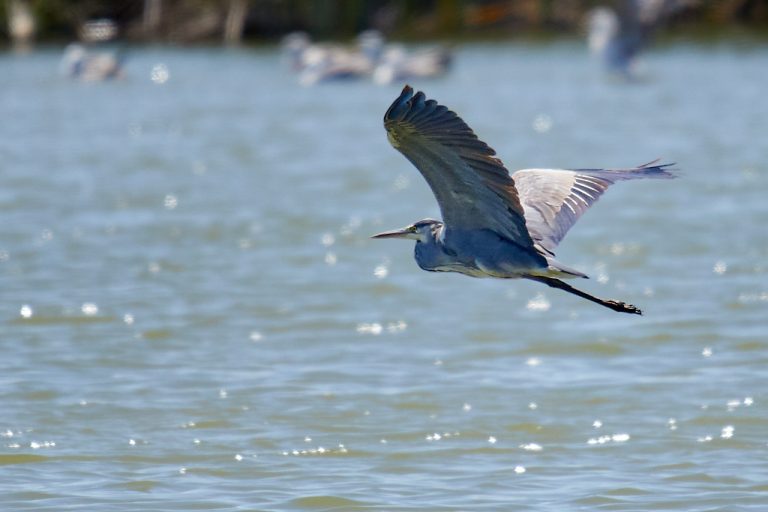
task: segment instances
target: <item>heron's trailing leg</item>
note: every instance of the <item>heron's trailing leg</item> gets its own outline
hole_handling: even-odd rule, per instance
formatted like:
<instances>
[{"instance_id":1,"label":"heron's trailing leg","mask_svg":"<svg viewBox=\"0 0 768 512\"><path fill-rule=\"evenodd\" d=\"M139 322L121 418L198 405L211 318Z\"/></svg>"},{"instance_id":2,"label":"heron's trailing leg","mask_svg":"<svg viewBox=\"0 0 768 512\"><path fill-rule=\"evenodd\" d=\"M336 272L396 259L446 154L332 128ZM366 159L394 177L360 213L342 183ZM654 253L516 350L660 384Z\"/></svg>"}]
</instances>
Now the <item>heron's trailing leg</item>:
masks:
<instances>
[{"instance_id":1,"label":"heron's trailing leg","mask_svg":"<svg viewBox=\"0 0 768 512\"><path fill-rule=\"evenodd\" d=\"M642 311L633 305L618 301L601 299L573 287L560 280L547 277L529 276L528 279L544 283L551 287L563 290L611 309L618 312L630 313L642 315Z\"/></svg>"}]
</instances>

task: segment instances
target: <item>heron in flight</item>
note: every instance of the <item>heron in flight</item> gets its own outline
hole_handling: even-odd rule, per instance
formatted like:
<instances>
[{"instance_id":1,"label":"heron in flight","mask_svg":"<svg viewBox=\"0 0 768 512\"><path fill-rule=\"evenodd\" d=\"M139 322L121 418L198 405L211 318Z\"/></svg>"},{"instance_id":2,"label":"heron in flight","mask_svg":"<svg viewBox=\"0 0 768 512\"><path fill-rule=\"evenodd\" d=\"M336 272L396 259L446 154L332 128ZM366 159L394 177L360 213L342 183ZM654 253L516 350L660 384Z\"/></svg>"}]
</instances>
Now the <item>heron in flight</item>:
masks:
<instances>
[{"instance_id":1,"label":"heron in flight","mask_svg":"<svg viewBox=\"0 0 768 512\"><path fill-rule=\"evenodd\" d=\"M472 130L457 114L407 86L385 113L384 124L390 143L421 172L436 197L443 220L425 219L403 228L376 234L373 238L399 238L415 240L415 260L426 271L456 272L474 277L525 278L568 292L619 312L642 314L639 308L623 302L599 298L577 289L560 280L588 276L557 261L554 252L558 244L581 215L616 181L643 178L671 178L670 164L651 163L628 169L526 169L510 174L489 146L478 139Z\"/></svg>"}]
</instances>

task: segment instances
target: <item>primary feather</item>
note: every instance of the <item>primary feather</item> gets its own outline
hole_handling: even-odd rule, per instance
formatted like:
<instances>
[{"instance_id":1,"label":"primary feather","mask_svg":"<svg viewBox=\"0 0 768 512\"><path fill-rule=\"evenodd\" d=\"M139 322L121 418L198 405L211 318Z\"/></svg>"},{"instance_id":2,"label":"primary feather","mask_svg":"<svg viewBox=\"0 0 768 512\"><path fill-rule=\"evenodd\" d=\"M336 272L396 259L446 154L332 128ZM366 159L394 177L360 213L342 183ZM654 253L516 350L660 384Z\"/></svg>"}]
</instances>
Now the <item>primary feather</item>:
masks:
<instances>
[{"instance_id":1,"label":"primary feather","mask_svg":"<svg viewBox=\"0 0 768 512\"><path fill-rule=\"evenodd\" d=\"M446 227L458 229L489 229L522 246L533 247L533 242L526 228L523 211L514 182L492 148L478 139L472 130L457 114L432 100L427 100L422 92L414 94L412 88L406 85L400 96L387 111L384 117L384 123L390 143L412 162L425 178L437 199Z\"/></svg>"},{"instance_id":2,"label":"primary feather","mask_svg":"<svg viewBox=\"0 0 768 512\"><path fill-rule=\"evenodd\" d=\"M652 162L634 168L626 169L584 169L574 170L528 169L517 171L512 175L523 207L527 228L536 245L553 256L554 250L569 230L587 209L595 203L608 187L618 181L643 178L673 178L673 174L666 169L674 164L658 164Z\"/></svg>"}]
</instances>

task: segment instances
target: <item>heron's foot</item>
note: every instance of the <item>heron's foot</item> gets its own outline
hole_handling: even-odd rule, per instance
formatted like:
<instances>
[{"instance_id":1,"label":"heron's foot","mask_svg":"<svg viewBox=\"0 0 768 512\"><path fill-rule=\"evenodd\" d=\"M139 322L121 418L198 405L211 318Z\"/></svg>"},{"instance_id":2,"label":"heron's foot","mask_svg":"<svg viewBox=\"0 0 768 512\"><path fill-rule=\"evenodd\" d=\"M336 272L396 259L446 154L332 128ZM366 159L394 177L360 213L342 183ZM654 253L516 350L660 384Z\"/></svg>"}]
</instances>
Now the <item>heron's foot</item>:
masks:
<instances>
[{"instance_id":1,"label":"heron's foot","mask_svg":"<svg viewBox=\"0 0 768 512\"><path fill-rule=\"evenodd\" d=\"M610 300L606 300L605 305L615 311L628 313L642 315L642 311L638 308L636 306L619 301Z\"/></svg>"}]
</instances>

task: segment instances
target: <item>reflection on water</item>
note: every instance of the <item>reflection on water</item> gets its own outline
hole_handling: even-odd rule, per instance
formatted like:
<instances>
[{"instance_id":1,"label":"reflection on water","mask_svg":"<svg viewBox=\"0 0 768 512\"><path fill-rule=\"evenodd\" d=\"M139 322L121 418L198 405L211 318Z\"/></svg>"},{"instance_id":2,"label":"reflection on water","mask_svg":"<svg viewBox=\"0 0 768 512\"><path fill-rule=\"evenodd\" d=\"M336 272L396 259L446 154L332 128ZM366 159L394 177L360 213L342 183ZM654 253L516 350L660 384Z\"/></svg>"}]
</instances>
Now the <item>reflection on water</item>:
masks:
<instances>
[{"instance_id":1,"label":"reflection on water","mask_svg":"<svg viewBox=\"0 0 768 512\"><path fill-rule=\"evenodd\" d=\"M661 158L677 162L684 174L678 181L617 185L573 228L557 255L590 275L589 292L619 295L644 309L646 317L629 318L532 283L483 280L420 271L403 245L374 243L370 234L439 213L428 188L408 162L388 145L381 123L383 112L401 88L349 82L302 89L281 65L277 50L133 49L122 82L73 83L57 75L58 51L1 57L2 114L0 207L4 220L0 243L2 416L0 420L0 501L8 510L86 508L134 510L139 502L154 510L227 509L632 510L761 510L765 507L766 327L768 239L764 235L768 109L764 97L768 59L766 47L678 46L650 55L652 75L638 85L607 82L576 44L533 46L520 43L461 47L450 77L416 85L459 112L512 168L626 166Z\"/></svg>"}]
</instances>

